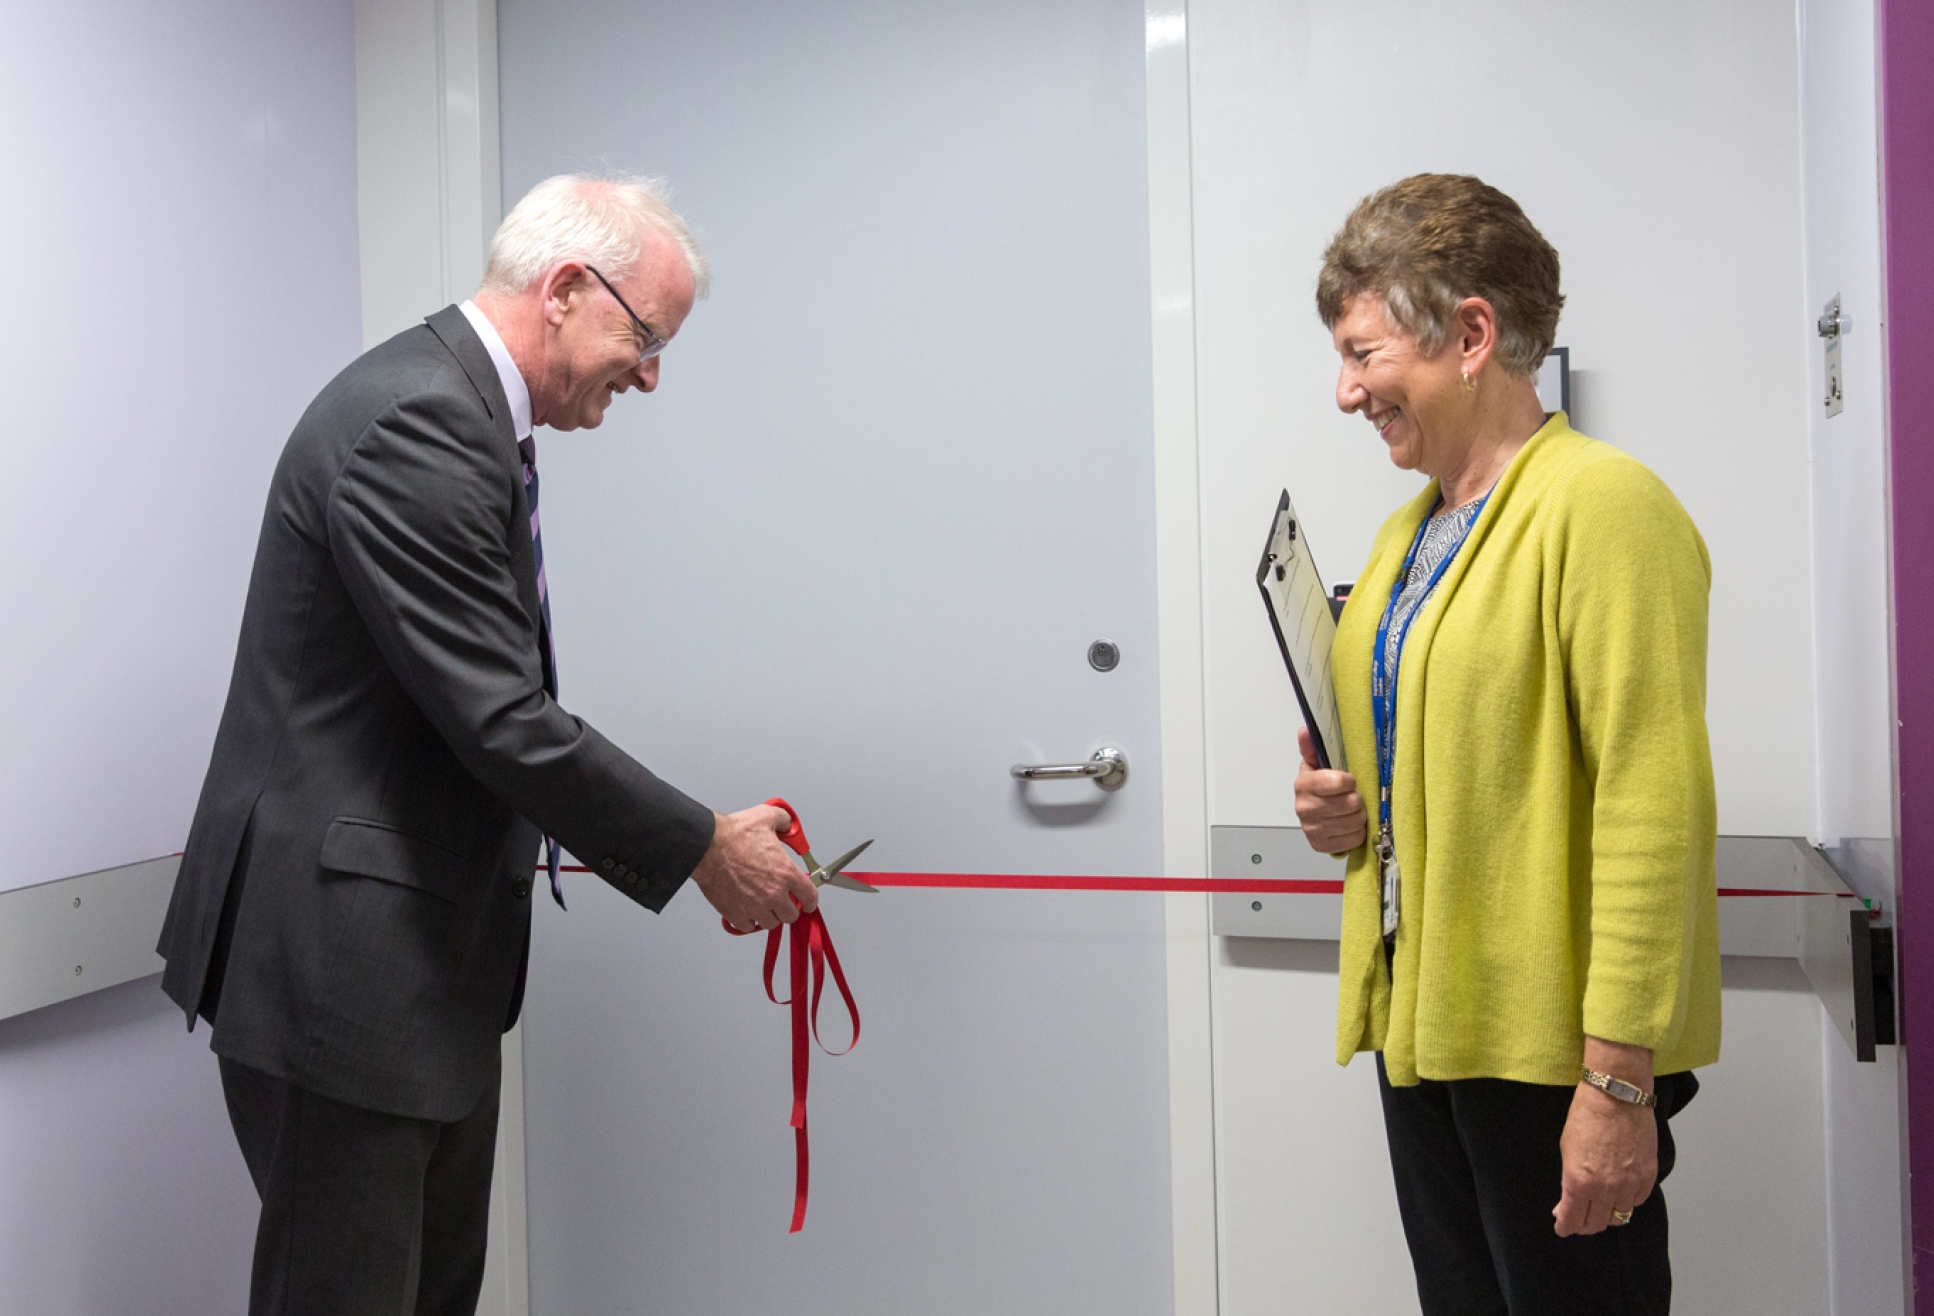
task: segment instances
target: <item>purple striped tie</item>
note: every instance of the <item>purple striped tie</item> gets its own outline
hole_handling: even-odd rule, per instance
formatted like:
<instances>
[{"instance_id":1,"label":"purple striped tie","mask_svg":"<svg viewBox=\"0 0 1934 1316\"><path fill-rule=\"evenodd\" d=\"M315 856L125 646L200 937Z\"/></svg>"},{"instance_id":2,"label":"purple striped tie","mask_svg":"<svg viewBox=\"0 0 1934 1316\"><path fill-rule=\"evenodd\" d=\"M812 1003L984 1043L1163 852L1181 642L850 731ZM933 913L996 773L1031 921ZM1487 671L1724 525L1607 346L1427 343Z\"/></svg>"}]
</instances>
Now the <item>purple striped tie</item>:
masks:
<instances>
[{"instance_id":1,"label":"purple striped tie","mask_svg":"<svg viewBox=\"0 0 1934 1316\"><path fill-rule=\"evenodd\" d=\"M533 547L543 633L541 653L545 688L554 699L558 695L554 653L551 638L551 615L541 536L539 509L539 481L536 466L536 449L533 435L519 439L523 478L530 512L530 530ZM545 851L550 882L554 898L561 909L566 907L559 878L560 858L559 845L553 836L545 835Z\"/></svg>"}]
</instances>

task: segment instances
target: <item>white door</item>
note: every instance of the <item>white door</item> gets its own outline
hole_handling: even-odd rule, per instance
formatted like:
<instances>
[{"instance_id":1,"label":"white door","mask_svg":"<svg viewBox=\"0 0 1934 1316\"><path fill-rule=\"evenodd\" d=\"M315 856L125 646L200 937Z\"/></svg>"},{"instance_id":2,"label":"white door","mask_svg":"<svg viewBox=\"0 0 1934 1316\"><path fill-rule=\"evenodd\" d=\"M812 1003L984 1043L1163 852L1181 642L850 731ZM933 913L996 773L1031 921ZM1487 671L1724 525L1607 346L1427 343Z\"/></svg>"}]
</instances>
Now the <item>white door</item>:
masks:
<instances>
[{"instance_id":1,"label":"white door","mask_svg":"<svg viewBox=\"0 0 1934 1316\"><path fill-rule=\"evenodd\" d=\"M505 2L499 8L505 197L560 169L608 166L666 173L715 262L715 290L667 355L657 396L622 399L601 432L544 438L545 521L563 700L662 774L720 808L789 796L822 856L876 836L862 868L1139 875L1160 871L1143 7L1135 0L1016 0L967 6ZM857 1051L812 1067L812 1203L803 1236L787 1238L793 1177L787 1018L760 991L760 941L727 938L695 891L655 920L582 877L566 914L539 908L526 1019L525 1087L533 1312L1167 1313L1172 1303L1163 903L1156 896L890 890L873 897L831 891L824 907L865 1019ZM1081 759L1107 743L1128 755L1126 787L1012 781L1011 763ZM1104 674L1087 661L1094 640L1117 645L1120 665Z\"/></svg>"}]
</instances>

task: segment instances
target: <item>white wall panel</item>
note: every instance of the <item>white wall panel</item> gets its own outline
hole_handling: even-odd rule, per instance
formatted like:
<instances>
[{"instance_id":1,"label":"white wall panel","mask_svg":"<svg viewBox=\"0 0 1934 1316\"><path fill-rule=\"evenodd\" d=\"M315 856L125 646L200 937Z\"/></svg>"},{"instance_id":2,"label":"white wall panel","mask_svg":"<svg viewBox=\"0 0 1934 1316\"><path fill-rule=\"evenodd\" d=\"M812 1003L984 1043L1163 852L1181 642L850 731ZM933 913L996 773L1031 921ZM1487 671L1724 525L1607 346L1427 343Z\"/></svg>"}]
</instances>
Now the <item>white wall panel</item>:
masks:
<instances>
[{"instance_id":1,"label":"white wall panel","mask_svg":"<svg viewBox=\"0 0 1934 1316\"><path fill-rule=\"evenodd\" d=\"M1383 517L1418 487L1420 477L1394 470L1370 429L1334 410L1335 355L1313 309L1321 251L1358 197L1413 171L1474 172L1515 196L1562 254L1568 303L1557 338L1572 349L1574 419L1585 431L1634 453L1670 483L1704 533L1713 555L1711 721L1723 833L1807 835L1814 827L1814 646L1808 606L1807 313L1801 282L1799 67L1793 8L1760 0L1555 7L1500 0L1455 9L1377 0L1355 5L1202 0L1190 4L1199 423L1202 454L1210 821L1222 825L1292 825L1295 707L1253 585L1253 568L1279 486L1296 496L1325 575L1353 580ZM1217 955L1214 989L1223 1316L1414 1308L1368 1057L1339 1072L1330 1061L1335 1009L1334 947L1228 941ZM1728 960L1725 1054L1680 1122L1680 1165L1665 1189L1673 1210L1679 1309L1694 1312L1764 1311L1814 1316L1830 1302L1823 1048L1820 1009L1792 964Z\"/></svg>"},{"instance_id":2,"label":"white wall panel","mask_svg":"<svg viewBox=\"0 0 1934 1316\"><path fill-rule=\"evenodd\" d=\"M1292 825L1295 709L1252 580L1277 488L1287 485L1303 510L1320 569L1334 580L1354 580L1381 520L1421 482L1392 467L1368 425L1334 410L1335 355L1313 309L1314 282L1325 243L1361 195L1414 171L1474 172L1514 196L1562 255L1567 303L1557 338L1571 349L1575 419L1585 431L1634 453L1667 480L1705 534L1713 556L1710 718L1722 833L1801 835L1814 822L1803 363L1796 49L1792 7L1760 0L1553 6L1510 0L1456 7L1378 0L1346 5L1274 0L1205 0L1191 6L1199 348L1211 749L1210 822L1220 825Z\"/></svg>"},{"instance_id":3,"label":"white wall panel","mask_svg":"<svg viewBox=\"0 0 1934 1316\"><path fill-rule=\"evenodd\" d=\"M1335 944L1225 938L1218 955L1216 1052L1220 1142L1222 1316L1296 1316L1310 1312L1416 1312L1417 1296L1397 1212L1371 1057L1339 1070L1322 1044L1335 1020ZM1829 1265L1822 1127L1826 1112L1819 1055L1844 1064L1844 1044L1829 1028L1796 963L1730 958L1725 964L1726 1061L1701 1073L1702 1091L1674 1124L1679 1146L1678 1167L1663 1186L1672 1221L1676 1310L1702 1315L1754 1311L1790 1316L1819 1316L1829 1310ZM1841 1314L1899 1311L1899 1307L1842 1305ZM1889 1239L1859 1240L1856 1263Z\"/></svg>"}]
</instances>

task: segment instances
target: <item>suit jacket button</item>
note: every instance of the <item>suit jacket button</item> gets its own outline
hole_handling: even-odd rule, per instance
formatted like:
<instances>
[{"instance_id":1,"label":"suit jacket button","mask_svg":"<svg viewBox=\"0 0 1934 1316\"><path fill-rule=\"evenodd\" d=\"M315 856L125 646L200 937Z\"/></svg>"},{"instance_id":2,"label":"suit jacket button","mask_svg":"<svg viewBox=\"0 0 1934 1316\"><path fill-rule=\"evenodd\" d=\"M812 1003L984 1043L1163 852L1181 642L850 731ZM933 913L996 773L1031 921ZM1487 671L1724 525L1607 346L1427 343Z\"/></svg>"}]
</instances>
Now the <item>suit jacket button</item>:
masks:
<instances>
[{"instance_id":1,"label":"suit jacket button","mask_svg":"<svg viewBox=\"0 0 1934 1316\"><path fill-rule=\"evenodd\" d=\"M628 874L628 870L624 864L617 864L614 869L608 870L613 876L621 880L626 879Z\"/></svg>"},{"instance_id":2,"label":"suit jacket button","mask_svg":"<svg viewBox=\"0 0 1934 1316\"><path fill-rule=\"evenodd\" d=\"M607 876L613 873L615 865L615 860L608 856L603 858L600 864L600 871Z\"/></svg>"},{"instance_id":3,"label":"suit jacket button","mask_svg":"<svg viewBox=\"0 0 1934 1316\"><path fill-rule=\"evenodd\" d=\"M634 871L626 875L624 880L627 885L636 887L640 880L640 875Z\"/></svg>"},{"instance_id":4,"label":"suit jacket button","mask_svg":"<svg viewBox=\"0 0 1934 1316\"><path fill-rule=\"evenodd\" d=\"M518 899L528 898L532 888L531 881L519 878L513 885L513 893Z\"/></svg>"}]
</instances>

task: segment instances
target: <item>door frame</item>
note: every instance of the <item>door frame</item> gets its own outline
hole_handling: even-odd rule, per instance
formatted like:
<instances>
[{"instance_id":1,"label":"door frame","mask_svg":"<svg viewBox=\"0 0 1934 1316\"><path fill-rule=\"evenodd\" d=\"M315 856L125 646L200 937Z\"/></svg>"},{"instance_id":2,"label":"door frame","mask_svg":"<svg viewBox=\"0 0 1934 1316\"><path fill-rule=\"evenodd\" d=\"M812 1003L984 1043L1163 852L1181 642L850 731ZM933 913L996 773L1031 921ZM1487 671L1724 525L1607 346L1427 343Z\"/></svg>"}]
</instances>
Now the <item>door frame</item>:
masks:
<instances>
[{"instance_id":1,"label":"door frame","mask_svg":"<svg viewBox=\"0 0 1934 1316\"><path fill-rule=\"evenodd\" d=\"M1192 143L1187 0L1144 0L1157 606L1164 874L1177 877L1204 876L1209 862L1200 463L1196 405ZM1173 1242L1173 1310L1180 1316L1211 1316L1219 1310L1218 1193L1210 904L1207 895L1171 894L1166 901L1171 1210Z\"/></svg>"},{"instance_id":2,"label":"door frame","mask_svg":"<svg viewBox=\"0 0 1934 1316\"><path fill-rule=\"evenodd\" d=\"M502 215L499 132L497 12L495 0L354 0L359 258L364 349L416 323L430 311L470 295L481 283L489 242ZM515 1027L503 1038L496 1168L492 1180L487 1260L478 1316L529 1316L522 1033Z\"/></svg>"},{"instance_id":3,"label":"door frame","mask_svg":"<svg viewBox=\"0 0 1934 1316\"><path fill-rule=\"evenodd\" d=\"M1934 58L1934 15L1922 0L1878 0L1883 312L1893 571L1893 645L1897 743L1896 831L1899 838L1899 887L1896 913L1899 1038L1903 1049L1901 1134L1908 1170L1907 1213L1903 1222L1906 1286L1917 1313L1934 1313L1934 1279L1917 1286L1916 1273L1934 1275L1934 1134L1916 1139L1913 1130L1934 1130L1934 1083L1926 1077L1934 1050L1934 1012L1920 1002L1934 980L1934 811L1903 806L1934 793L1934 673L1918 658L1934 649L1934 595L1921 585L1913 565L1934 558L1934 521L1925 512L1934 497L1934 423L1919 404L1914 385L1934 372L1934 312L1926 292L1934 283L1934 246L1925 223L1934 199L1934 90L1924 73Z\"/></svg>"}]
</instances>

